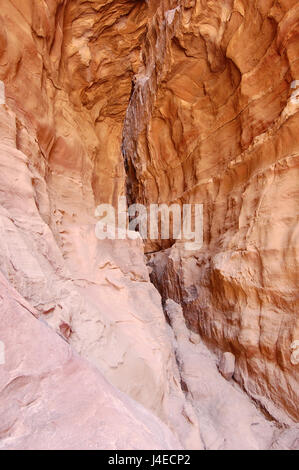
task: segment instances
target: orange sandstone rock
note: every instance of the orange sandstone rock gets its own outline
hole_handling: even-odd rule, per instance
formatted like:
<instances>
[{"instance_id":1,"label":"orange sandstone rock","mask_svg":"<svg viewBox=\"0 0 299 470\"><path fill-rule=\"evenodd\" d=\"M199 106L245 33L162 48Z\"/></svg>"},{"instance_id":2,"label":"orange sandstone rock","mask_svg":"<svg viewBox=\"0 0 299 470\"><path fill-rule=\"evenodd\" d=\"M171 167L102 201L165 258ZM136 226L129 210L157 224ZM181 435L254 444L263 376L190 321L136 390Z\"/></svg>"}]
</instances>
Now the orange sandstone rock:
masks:
<instances>
[{"instance_id":1,"label":"orange sandstone rock","mask_svg":"<svg viewBox=\"0 0 299 470\"><path fill-rule=\"evenodd\" d=\"M298 448L298 358L299 323L298 316L298 101L291 85L299 79L298 4L295 0L265 1L225 0L136 1L0 0L0 249L1 293L10 322L1 334L8 335L25 315L26 337L13 359L18 361L30 340L32 349L19 376L13 368L0 374L4 398L1 418L8 423L0 437L0 447L7 448L98 448L183 447ZM166 323L158 292L150 283L141 240L98 241L95 235L95 208L99 202L116 204L119 195L126 195L129 203L204 203L204 248L197 252L185 252L179 242L146 242L145 252L158 251L149 257L151 276L165 303L169 298L181 304L190 333L179 334ZM234 383L228 383L218 374L215 356L203 346L197 333L216 354L231 352L236 359L234 378L277 422L292 425L284 433L258 415L262 437L251 429L256 411L244 393L240 402L244 438L234 439L229 404L224 404L220 422L213 412L220 396L229 397ZM71 372L63 360L65 353L73 355L64 340L26 313L28 309L69 342L85 359L70 357ZM160 417L171 431L129 399L102 380L102 374L118 388ZM46 419L45 408L58 409L66 424L53 420L59 431L54 440L53 428ZM100 399L97 390L104 388L104 424L93 438ZM124 435L144 427L139 436L118 440L115 433L116 414L120 416ZM30 437L31 404L40 408L38 433ZM208 387L210 398L205 397L203 387L194 398L201 376L217 385ZM37 379L31 376L37 356L46 360ZM86 431L86 442L76 434L79 421ZM197 370L193 363L209 355L209 360ZM19 395L26 405L22 412L15 403ZM81 383L77 396L73 395L73 382ZM71 393L70 401L64 410L64 393ZM41 386L43 399L34 404ZM86 411L81 411L84 400L90 401ZM55 371L57 360L61 367L60 376ZM190 391L183 390L188 377ZM183 368L175 352L187 365ZM52 383L60 382L56 393ZM108 416L112 400L112 419Z\"/></svg>"}]
</instances>

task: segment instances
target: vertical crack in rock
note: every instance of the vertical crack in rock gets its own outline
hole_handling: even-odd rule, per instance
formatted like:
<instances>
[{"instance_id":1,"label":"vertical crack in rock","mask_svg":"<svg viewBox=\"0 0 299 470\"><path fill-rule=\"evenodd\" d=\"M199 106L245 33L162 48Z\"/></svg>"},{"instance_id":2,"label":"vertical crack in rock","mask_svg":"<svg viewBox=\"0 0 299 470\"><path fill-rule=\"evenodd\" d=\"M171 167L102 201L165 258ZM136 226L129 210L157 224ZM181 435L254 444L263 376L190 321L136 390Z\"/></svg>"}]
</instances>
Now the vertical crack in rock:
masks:
<instances>
[{"instance_id":1,"label":"vertical crack in rock","mask_svg":"<svg viewBox=\"0 0 299 470\"><path fill-rule=\"evenodd\" d=\"M6 339L5 357L10 358L7 374L1 375L0 391L10 384L16 361L20 378L28 370L34 370L34 357L43 358L47 355L46 370L40 370L44 386L33 393L30 402L26 401L21 415L18 407L8 408L6 400L1 401L0 414L6 423L1 436L1 448L41 448L43 435L48 432L43 416L47 416L48 399L59 420L53 416L52 423L56 430L47 443L48 448L79 447L126 449L135 448L202 448L198 423L180 388L178 373L159 295L150 282L144 259L142 240L107 240L101 243L96 239L94 211L97 202L115 203L119 195L124 193L124 171L121 150L121 134L123 121L130 94L132 78L139 66L139 51L147 20L146 2L78 2L60 1L40 4L25 2L17 10L13 1L4 2L1 11L1 43L6 44L1 53L0 79L6 84L6 106L0 105L1 190L0 195L1 248L0 257L1 274L9 285L36 314L42 323L47 323L58 335L43 332L35 322L25 323L27 342L32 335L32 349L27 350L23 363L19 359L24 353L24 343L12 348L15 327L7 319L19 321L8 313L13 307L13 301L1 310L0 337ZM102 402L97 400L83 411L73 395L68 398L75 413L67 407L64 415L60 410L74 383L80 383L77 392L81 402L90 398L84 387L94 389L101 399L112 402L110 410L119 414L124 437L133 434L132 439L120 439L116 424L117 420L110 419L105 411L99 414ZM76 412L88 430L85 441L80 443L76 431ZM66 342L90 363L68 359L73 353L64 347ZM119 395L114 386L130 397L116 404ZM72 428L67 442L61 438L66 431L65 422ZM103 386L102 375L113 384L112 388ZM33 415L30 403L36 403L40 411ZM27 392L14 389L10 399ZM58 394L54 391L56 379L62 384ZM46 345L40 355L35 351L42 347L44 336ZM145 431L135 436L139 426L145 426ZM22 421L22 429L9 424ZM128 412L133 420L121 420ZM57 361L62 375L56 375ZM18 310L17 316L22 318L24 311ZM92 439L94 427L100 428Z\"/></svg>"},{"instance_id":2,"label":"vertical crack in rock","mask_svg":"<svg viewBox=\"0 0 299 470\"><path fill-rule=\"evenodd\" d=\"M298 104L291 86L298 77L298 6L296 1L265 2L219 1L45 0L39 2L2 0L0 11L0 86L0 147L0 347L0 449L72 448L153 449L298 448L298 347L299 330L298 315ZM128 203L204 203L205 246L201 251L186 253L178 243L147 242L145 247L156 289L150 281L141 239L99 241L95 235L95 207L100 203L117 204L118 196L127 194ZM231 352L236 359L233 381L225 380L218 371L216 358L204 345L203 340L218 355ZM276 419L276 423L265 420L234 381L238 383ZM166 323L158 288L172 327Z\"/></svg>"}]
</instances>

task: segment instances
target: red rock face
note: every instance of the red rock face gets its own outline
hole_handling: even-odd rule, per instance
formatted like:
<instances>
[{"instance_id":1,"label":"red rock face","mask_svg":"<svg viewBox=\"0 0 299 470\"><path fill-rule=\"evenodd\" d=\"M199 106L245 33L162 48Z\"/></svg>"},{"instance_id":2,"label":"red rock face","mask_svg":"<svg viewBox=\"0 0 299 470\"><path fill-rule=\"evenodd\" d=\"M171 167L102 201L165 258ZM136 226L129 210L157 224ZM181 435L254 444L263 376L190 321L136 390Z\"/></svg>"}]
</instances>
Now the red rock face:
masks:
<instances>
[{"instance_id":1,"label":"red rock face","mask_svg":"<svg viewBox=\"0 0 299 470\"><path fill-rule=\"evenodd\" d=\"M298 8L297 1L124 1L45 0L40 2L0 0L0 296L2 300L0 340L5 346L5 364L0 363L0 417L7 425L0 429L0 448L192 448L297 448L298 356L299 327L298 318L298 102L290 85L298 78ZM157 251L149 257L152 280L165 302L166 321L159 294L150 281L141 240L98 241L95 235L95 208L98 203L116 203L119 195L126 195L129 203L204 203L204 248L196 252L185 252L180 244L146 242L144 252ZM238 382L275 420L292 426L282 433L256 409L234 381ZM217 356L235 358L234 371L230 367L225 380L217 369ZM59 431L55 438L45 417L48 409L62 417L55 425ZM27 332L15 352L12 345L18 330ZM125 437L133 432L133 439L118 440L118 414ZM86 441L82 443L77 432L78 424L84 426ZM232 397L240 398L239 414L233 410ZM235 437L235 421L240 422L240 432ZM79 383L76 396L72 393L74 383ZM37 356L42 364L35 374ZM82 401L90 404L83 411ZM205 342L216 355L206 349Z\"/></svg>"},{"instance_id":2,"label":"red rock face","mask_svg":"<svg viewBox=\"0 0 299 470\"><path fill-rule=\"evenodd\" d=\"M139 73L136 88L127 113L124 140L130 169L129 186L132 200L151 202L204 203L204 249L188 255L176 247L152 257L150 264L154 269L153 279L165 300L169 297L181 303L189 326L217 349L233 352L237 359L235 379L274 416L283 421L298 420L298 367L291 358L291 345L299 337L298 308L298 277L299 247L298 233L299 181L298 154L298 101L292 98L291 83L299 77L298 2L286 2L201 1L197 2L171 2L158 6L150 23L148 41L143 48L144 68Z\"/></svg>"},{"instance_id":3,"label":"red rock face","mask_svg":"<svg viewBox=\"0 0 299 470\"><path fill-rule=\"evenodd\" d=\"M163 420L170 428L168 444L157 429L157 441L147 441L147 437L117 445L118 423L111 424L112 448L172 447L202 448L199 426L192 407L186 400L180 385L180 377L158 292L150 282L141 240L106 241L100 244L95 235L96 220L94 216L96 202L113 202L124 190L125 173L121 151L122 125L131 91L131 79L137 65L141 38L145 31L143 2L92 2L46 2L39 4L27 1L19 5L11 1L1 3L2 39L0 79L5 83L5 92L0 109L1 190L0 194L1 240L1 271L12 286L71 347L96 366L110 382ZM19 448L42 446L41 441L28 441L26 428L19 432L14 428L3 436L3 447L15 446ZM68 443L53 439L47 447L81 447L76 436ZM87 443L94 448L104 448L106 440L95 437ZM85 388L90 386L83 381L78 397L86 401ZM9 419L22 421L22 417L16 408ZM60 398L51 402L53 410L61 408ZM75 418L69 412L69 426L76 427ZM8 340L5 327L0 339L5 345ZM98 410L106 427L110 427L108 418ZM45 394L54 393L55 383L54 379ZM0 415L8 405L1 401ZM101 378L96 388L101 396ZM3 388L11 383L5 376ZM40 412L42 421L46 409L41 408ZM113 397L107 388L107 400ZM74 412L81 403L75 402ZM137 432L132 421L132 432ZM65 400L66 389L61 391Z\"/></svg>"}]
</instances>

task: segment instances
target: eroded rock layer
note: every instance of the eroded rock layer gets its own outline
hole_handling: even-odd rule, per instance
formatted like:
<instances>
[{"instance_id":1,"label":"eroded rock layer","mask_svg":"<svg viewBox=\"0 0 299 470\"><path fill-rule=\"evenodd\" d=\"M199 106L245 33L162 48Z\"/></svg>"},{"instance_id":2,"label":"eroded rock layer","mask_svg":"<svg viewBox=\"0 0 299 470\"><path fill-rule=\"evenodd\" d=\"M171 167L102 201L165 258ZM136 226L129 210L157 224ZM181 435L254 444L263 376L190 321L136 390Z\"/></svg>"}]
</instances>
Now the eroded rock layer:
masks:
<instances>
[{"instance_id":1,"label":"eroded rock layer","mask_svg":"<svg viewBox=\"0 0 299 470\"><path fill-rule=\"evenodd\" d=\"M277 419L285 422L298 421L298 364L293 349L299 336L298 297L299 250L298 230L299 183L298 149L298 100L293 96L299 74L299 7L297 1L206 1L156 2L143 51L144 66L137 76L136 87L127 112L124 130L124 147L129 170L128 188L131 200L149 203L204 203L204 248L198 252L186 253L177 245L151 257L152 278L165 300L170 297L182 305L189 327L200 332L206 341L219 350L231 352L237 357L235 379ZM147 245L148 252L159 250L159 246Z\"/></svg>"},{"instance_id":2,"label":"eroded rock layer","mask_svg":"<svg viewBox=\"0 0 299 470\"><path fill-rule=\"evenodd\" d=\"M295 1L160 1L0 0L0 317L0 340L6 356L0 365L0 448L67 448L186 448L190 449L265 448L297 448L299 429L293 426L283 433L275 422L268 422L233 380L237 381L281 424L298 422L298 368L296 342L299 338L298 309L298 114L290 85L298 76L298 8ZM97 203L116 203L119 195L126 195L129 202L204 203L205 248L187 254L180 245L146 243L146 251L158 251L150 258L151 278L163 297L166 315L162 308L161 297L150 281L141 238L99 242L95 235L95 210ZM207 350L198 334L218 353L234 353L234 370L224 364L226 381L217 370L217 356ZM232 397L239 403L240 414L231 411ZM81 440L77 427L83 425L85 440ZM190 331L185 328L181 307L172 301L180 303ZM242 420L236 437L235 421Z\"/></svg>"}]
</instances>

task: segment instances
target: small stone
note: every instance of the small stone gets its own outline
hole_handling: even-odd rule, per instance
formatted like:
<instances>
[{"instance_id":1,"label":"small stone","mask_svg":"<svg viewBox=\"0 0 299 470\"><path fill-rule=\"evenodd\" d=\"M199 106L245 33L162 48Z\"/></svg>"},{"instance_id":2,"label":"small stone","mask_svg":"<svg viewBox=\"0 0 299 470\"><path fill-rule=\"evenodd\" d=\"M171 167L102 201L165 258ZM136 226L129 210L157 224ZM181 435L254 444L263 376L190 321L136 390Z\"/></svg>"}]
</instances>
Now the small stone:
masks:
<instances>
[{"instance_id":1,"label":"small stone","mask_svg":"<svg viewBox=\"0 0 299 470\"><path fill-rule=\"evenodd\" d=\"M5 87L4 82L0 80L0 105L6 104L5 103Z\"/></svg>"},{"instance_id":2,"label":"small stone","mask_svg":"<svg viewBox=\"0 0 299 470\"><path fill-rule=\"evenodd\" d=\"M72 329L70 325L66 323L62 323L59 328L60 328L60 331L64 338L69 339L72 333Z\"/></svg>"},{"instance_id":3,"label":"small stone","mask_svg":"<svg viewBox=\"0 0 299 470\"><path fill-rule=\"evenodd\" d=\"M231 380L234 374L235 368L235 357L232 353L228 352L224 352L226 353L223 353L218 366L219 370L219 371L226 380Z\"/></svg>"}]
</instances>

